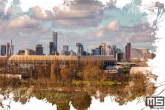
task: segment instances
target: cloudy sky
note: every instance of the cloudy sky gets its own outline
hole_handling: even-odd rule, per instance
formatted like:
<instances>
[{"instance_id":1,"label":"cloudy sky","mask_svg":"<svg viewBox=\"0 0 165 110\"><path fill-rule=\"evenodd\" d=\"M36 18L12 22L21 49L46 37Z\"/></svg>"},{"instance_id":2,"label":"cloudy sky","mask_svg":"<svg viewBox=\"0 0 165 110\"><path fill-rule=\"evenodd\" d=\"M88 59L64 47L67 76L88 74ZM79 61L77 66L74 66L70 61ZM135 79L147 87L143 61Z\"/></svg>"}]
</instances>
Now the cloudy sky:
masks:
<instances>
[{"instance_id":1,"label":"cloudy sky","mask_svg":"<svg viewBox=\"0 0 165 110\"><path fill-rule=\"evenodd\" d=\"M44 53L48 55L49 48L49 44L52 40L52 31L56 31L58 34L58 51L61 52L63 45L69 45L69 50L73 50L76 51L76 42L80 42L84 45L85 51L90 52L91 49L99 46L99 44L104 42L111 45L117 45L118 48L122 48L122 46L128 42L132 42L132 47L153 49L152 43L154 42L155 38L153 32L156 30L151 26L151 22L147 11L150 7L154 6L155 1L145 2L149 0L125 0L124 4L122 0L59 0L58 2L54 0L44 1L38 0L32 1L34 0L0 0L0 44L5 44L12 39L15 47L15 53L22 49L28 49L26 48L34 49L36 44L42 44L44 48Z\"/></svg>"}]
</instances>

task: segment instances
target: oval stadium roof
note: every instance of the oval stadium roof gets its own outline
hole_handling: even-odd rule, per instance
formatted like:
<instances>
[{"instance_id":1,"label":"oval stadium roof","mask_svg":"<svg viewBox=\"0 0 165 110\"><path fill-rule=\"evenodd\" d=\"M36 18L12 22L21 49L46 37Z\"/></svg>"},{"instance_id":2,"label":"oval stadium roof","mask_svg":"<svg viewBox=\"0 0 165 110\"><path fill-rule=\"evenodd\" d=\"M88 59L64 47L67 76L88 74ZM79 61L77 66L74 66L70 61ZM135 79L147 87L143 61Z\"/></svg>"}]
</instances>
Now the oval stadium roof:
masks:
<instances>
[{"instance_id":1,"label":"oval stadium roof","mask_svg":"<svg viewBox=\"0 0 165 110\"><path fill-rule=\"evenodd\" d=\"M7 57L5 56L0 56L0 61L3 60L7 60Z\"/></svg>"},{"instance_id":2,"label":"oval stadium roof","mask_svg":"<svg viewBox=\"0 0 165 110\"><path fill-rule=\"evenodd\" d=\"M14 55L10 57L9 60L10 61L18 61L16 60L23 61L34 61L32 60L36 61L43 60L48 60L46 61L51 60L49 61L54 60L76 60L79 58L76 56L58 56L52 55L48 56L40 55ZM116 61L114 60L116 59L111 56L80 56L80 60L103 60L112 61Z\"/></svg>"}]
</instances>

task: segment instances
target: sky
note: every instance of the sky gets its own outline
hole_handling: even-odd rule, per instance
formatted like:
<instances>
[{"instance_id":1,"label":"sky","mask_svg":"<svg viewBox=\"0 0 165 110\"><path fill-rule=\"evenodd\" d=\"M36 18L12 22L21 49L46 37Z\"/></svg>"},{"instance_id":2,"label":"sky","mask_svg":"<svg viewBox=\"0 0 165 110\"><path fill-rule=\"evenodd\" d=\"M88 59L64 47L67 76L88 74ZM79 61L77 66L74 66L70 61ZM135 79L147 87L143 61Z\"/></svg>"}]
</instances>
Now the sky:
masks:
<instances>
[{"instance_id":1,"label":"sky","mask_svg":"<svg viewBox=\"0 0 165 110\"><path fill-rule=\"evenodd\" d=\"M114 1L116 0L58 0L60 1L49 0L49 2L42 0L34 0L36 1L28 0L0 0L0 44L5 44L11 40L9 39L13 39L14 49L14 53L18 52L18 50L30 49L34 49L36 44L42 44L44 48L44 53L47 54L49 53L49 44L52 40L52 31L58 32L58 52L62 53L61 52L63 45L68 45L70 50L77 51L76 47L76 43L79 42L84 45L84 50L90 52L92 48L96 48L102 43L106 43L110 45L117 45L118 48L122 48L127 42L131 42L133 48L147 48L151 50L155 50L155 48L152 44L156 38L153 34L154 30L151 26L151 24L148 18L148 14L145 10L141 10L141 6L142 7L154 6L154 1L148 2L145 0L125 0L124 2L121 0Z\"/></svg>"}]
</instances>

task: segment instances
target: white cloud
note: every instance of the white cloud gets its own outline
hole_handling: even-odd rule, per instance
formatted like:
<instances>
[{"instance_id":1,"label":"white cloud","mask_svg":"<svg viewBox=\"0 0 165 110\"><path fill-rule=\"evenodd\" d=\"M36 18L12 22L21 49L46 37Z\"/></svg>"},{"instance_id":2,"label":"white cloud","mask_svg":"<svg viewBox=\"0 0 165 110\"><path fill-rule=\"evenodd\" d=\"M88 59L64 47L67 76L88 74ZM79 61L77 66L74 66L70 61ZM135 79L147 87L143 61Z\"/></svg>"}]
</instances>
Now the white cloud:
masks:
<instances>
[{"instance_id":1,"label":"white cloud","mask_svg":"<svg viewBox=\"0 0 165 110\"><path fill-rule=\"evenodd\" d=\"M111 21L107 26L107 28L111 31L118 31L120 28L120 21L118 20L113 20L115 21Z\"/></svg>"},{"instance_id":2,"label":"white cloud","mask_svg":"<svg viewBox=\"0 0 165 110\"><path fill-rule=\"evenodd\" d=\"M103 36L103 32L101 31L99 31L96 36L99 38L101 38Z\"/></svg>"},{"instance_id":3,"label":"white cloud","mask_svg":"<svg viewBox=\"0 0 165 110\"><path fill-rule=\"evenodd\" d=\"M34 28L38 27L38 26L40 22L40 21L33 19L30 18L26 16L21 16L13 20L8 23L7 28L14 28L12 29L16 28L19 29L30 28Z\"/></svg>"}]
</instances>

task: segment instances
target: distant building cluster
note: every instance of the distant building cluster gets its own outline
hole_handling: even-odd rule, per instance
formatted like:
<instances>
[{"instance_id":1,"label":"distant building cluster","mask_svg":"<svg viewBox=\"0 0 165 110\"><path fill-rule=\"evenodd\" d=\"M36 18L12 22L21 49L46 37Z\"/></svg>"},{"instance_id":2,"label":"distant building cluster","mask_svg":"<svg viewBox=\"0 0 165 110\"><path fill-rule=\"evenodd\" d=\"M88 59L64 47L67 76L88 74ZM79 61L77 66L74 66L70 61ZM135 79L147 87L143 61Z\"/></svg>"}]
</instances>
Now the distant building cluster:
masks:
<instances>
[{"instance_id":1,"label":"distant building cluster","mask_svg":"<svg viewBox=\"0 0 165 110\"><path fill-rule=\"evenodd\" d=\"M17 55L44 55L43 52L43 48L41 44L37 44L34 49L35 50L30 49L20 50L18 51Z\"/></svg>"},{"instance_id":2,"label":"distant building cluster","mask_svg":"<svg viewBox=\"0 0 165 110\"><path fill-rule=\"evenodd\" d=\"M151 53L149 53L149 50L144 48L133 48L131 47L131 43L126 43L128 44L124 45L122 51L121 49L116 47L116 45L107 45L106 43L102 43L97 47L93 49L91 49L91 52L84 51L84 47L82 43L76 43L75 45L77 48L77 52L72 51L74 50L69 50L69 46L67 45L63 45L63 48L60 54L58 51L58 45L57 47L58 41L58 33L53 31L52 34L52 40L53 41L49 42L49 55L54 55L71 56L110 56L116 59L116 61L120 62L127 61L147 61L147 59L153 59L155 56L155 54ZM19 50L17 53L17 55L44 55L43 48L42 44L38 44L33 48L35 49L31 49ZM9 56L13 55L14 51L14 47L11 39L11 43L7 43L6 45L1 45L0 48L0 55L3 56Z\"/></svg>"},{"instance_id":3,"label":"distant building cluster","mask_svg":"<svg viewBox=\"0 0 165 110\"><path fill-rule=\"evenodd\" d=\"M6 43L6 45L2 44L1 46L0 44L0 55L3 56L9 56L13 55L14 51L14 47L12 43L12 39L10 43Z\"/></svg>"}]
</instances>

